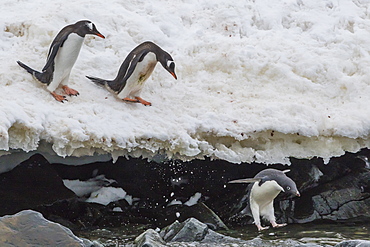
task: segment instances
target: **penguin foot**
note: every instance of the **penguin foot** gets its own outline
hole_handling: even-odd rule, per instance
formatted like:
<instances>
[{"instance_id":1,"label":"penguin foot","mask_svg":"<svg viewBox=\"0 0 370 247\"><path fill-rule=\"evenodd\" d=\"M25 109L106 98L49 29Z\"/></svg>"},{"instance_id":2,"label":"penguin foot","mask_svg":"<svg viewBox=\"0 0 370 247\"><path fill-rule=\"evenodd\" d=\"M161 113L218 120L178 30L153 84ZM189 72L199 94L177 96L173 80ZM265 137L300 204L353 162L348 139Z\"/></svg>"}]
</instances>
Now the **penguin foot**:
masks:
<instances>
[{"instance_id":1,"label":"penguin foot","mask_svg":"<svg viewBox=\"0 0 370 247\"><path fill-rule=\"evenodd\" d=\"M272 223L272 227L275 228L283 227L287 225L286 223L281 224L277 224L276 222L274 223Z\"/></svg>"},{"instance_id":2,"label":"penguin foot","mask_svg":"<svg viewBox=\"0 0 370 247\"><path fill-rule=\"evenodd\" d=\"M57 94L58 93L52 92L51 91L52 96L58 101L62 103L64 103L64 101L68 101L65 96Z\"/></svg>"},{"instance_id":3,"label":"penguin foot","mask_svg":"<svg viewBox=\"0 0 370 247\"><path fill-rule=\"evenodd\" d=\"M135 103L139 103L139 100L135 99L133 99L126 97L127 98L123 98L123 101Z\"/></svg>"},{"instance_id":4,"label":"penguin foot","mask_svg":"<svg viewBox=\"0 0 370 247\"><path fill-rule=\"evenodd\" d=\"M146 101L139 97L135 97L135 99L132 99L127 97L122 99L124 100L122 101L137 103L142 103L140 104L151 106L151 103L147 101Z\"/></svg>"},{"instance_id":5,"label":"penguin foot","mask_svg":"<svg viewBox=\"0 0 370 247\"><path fill-rule=\"evenodd\" d=\"M79 92L73 89L68 87L68 86L65 85L61 87L63 88L63 89L66 94L70 96L75 96L79 95Z\"/></svg>"},{"instance_id":6,"label":"penguin foot","mask_svg":"<svg viewBox=\"0 0 370 247\"><path fill-rule=\"evenodd\" d=\"M147 101L146 101L139 97L135 97L135 99L136 99L142 104L147 106L151 106L151 103Z\"/></svg>"},{"instance_id":7,"label":"penguin foot","mask_svg":"<svg viewBox=\"0 0 370 247\"><path fill-rule=\"evenodd\" d=\"M258 231L266 230L269 229L269 226L263 227L260 225L256 225L258 229Z\"/></svg>"}]
</instances>

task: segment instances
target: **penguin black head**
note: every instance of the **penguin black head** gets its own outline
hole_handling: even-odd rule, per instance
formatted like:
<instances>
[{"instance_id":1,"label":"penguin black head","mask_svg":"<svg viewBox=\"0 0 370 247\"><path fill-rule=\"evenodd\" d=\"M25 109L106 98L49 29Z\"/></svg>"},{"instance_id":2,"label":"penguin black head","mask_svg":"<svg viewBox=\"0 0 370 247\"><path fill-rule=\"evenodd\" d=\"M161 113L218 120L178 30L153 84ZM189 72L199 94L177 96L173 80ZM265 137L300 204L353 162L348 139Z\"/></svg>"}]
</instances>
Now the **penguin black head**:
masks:
<instances>
[{"instance_id":1,"label":"penguin black head","mask_svg":"<svg viewBox=\"0 0 370 247\"><path fill-rule=\"evenodd\" d=\"M255 176L255 178L261 178L261 180L259 183L259 185L266 181L275 180L282 188L284 193L290 194L294 196L300 196L300 194L294 181L285 174L286 173L290 171L291 170L278 171L280 170L272 169L265 169Z\"/></svg>"},{"instance_id":2,"label":"penguin black head","mask_svg":"<svg viewBox=\"0 0 370 247\"><path fill-rule=\"evenodd\" d=\"M175 64L172 58L167 52L164 51L158 55L157 59L168 72L176 79L177 79L177 77L175 73Z\"/></svg>"},{"instance_id":3,"label":"penguin black head","mask_svg":"<svg viewBox=\"0 0 370 247\"><path fill-rule=\"evenodd\" d=\"M75 32L82 37L85 37L85 35L90 34L98 36L102 38L105 38L105 36L100 33L96 28L95 24L94 24L90 21L86 20L82 20L77 22L73 25L76 31Z\"/></svg>"},{"instance_id":4,"label":"penguin black head","mask_svg":"<svg viewBox=\"0 0 370 247\"><path fill-rule=\"evenodd\" d=\"M290 178L286 176L283 180L280 185L284 190L284 192L290 194L294 196L300 196L300 194L298 190L295 182ZM286 172L290 171L288 170L284 171L283 172L285 176L285 172Z\"/></svg>"}]
</instances>

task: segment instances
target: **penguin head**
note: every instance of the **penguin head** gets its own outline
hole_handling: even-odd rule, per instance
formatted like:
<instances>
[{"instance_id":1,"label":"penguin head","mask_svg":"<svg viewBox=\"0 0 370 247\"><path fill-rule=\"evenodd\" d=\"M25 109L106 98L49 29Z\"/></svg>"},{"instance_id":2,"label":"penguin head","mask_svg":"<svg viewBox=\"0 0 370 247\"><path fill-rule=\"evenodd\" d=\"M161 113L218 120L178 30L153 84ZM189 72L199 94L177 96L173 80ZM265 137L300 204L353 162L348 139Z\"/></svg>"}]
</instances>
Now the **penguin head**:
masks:
<instances>
[{"instance_id":1,"label":"penguin head","mask_svg":"<svg viewBox=\"0 0 370 247\"><path fill-rule=\"evenodd\" d=\"M86 20L82 20L74 24L74 25L76 29L76 33L82 37L85 37L85 35L90 34L98 36L102 38L105 38L105 36L100 33L96 28L95 24L94 24L90 21Z\"/></svg>"},{"instance_id":2,"label":"penguin head","mask_svg":"<svg viewBox=\"0 0 370 247\"><path fill-rule=\"evenodd\" d=\"M160 54L159 55L158 60L167 71L176 79L177 79L177 77L175 73L175 64L172 58L167 52L164 51Z\"/></svg>"},{"instance_id":3,"label":"penguin head","mask_svg":"<svg viewBox=\"0 0 370 247\"><path fill-rule=\"evenodd\" d=\"M281 170L271 169L265 169L256 175L255 178L259 178L260 179L259 183L260 187L264 182L272 180L276 181L278 185L282 187L282 192L293 195L294 196L300 196L300 194L294 181L285 174L286 173L290 171L291 170L279 171Z\"/></svg>"},{"instance_id":4,"label":"penguin head","mask_svg":"<svg viewBox=\"0 0 370 247\"><path fill-rule=\"evenodd\" d=\"M281 177L279 176L278 182L281 187L283 188L283 192L290 194L294 196L300 196L300 194L298 190L295 182L290 178L285 175L285 173L289 172L291 170L284 170L286 171L282 171Z\"/></svg>"},{"instance_id":5,"label":"penguin head","mask_svg":"<svg viewBox=\"0 0 370 247\"><path fill-rule=\"evenodd\" d=\"M294 196L300 196L300 194L294 181L288 177L285 177L287 178L283 181L285 182L279 185L283 188L283 192L289 194L293 195Z\"/></svg>"}]
</instances>

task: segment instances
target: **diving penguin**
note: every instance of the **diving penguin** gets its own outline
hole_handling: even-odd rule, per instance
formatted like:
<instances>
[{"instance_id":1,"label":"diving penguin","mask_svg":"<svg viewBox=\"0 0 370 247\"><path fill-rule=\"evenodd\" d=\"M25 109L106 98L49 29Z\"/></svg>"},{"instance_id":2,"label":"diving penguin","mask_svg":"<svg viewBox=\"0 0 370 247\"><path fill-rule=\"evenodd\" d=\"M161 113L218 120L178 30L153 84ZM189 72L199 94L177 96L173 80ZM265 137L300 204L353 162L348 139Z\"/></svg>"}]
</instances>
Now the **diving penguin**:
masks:
<instances>
[{"instance_id":1,"label":"diving penguin","mask_svg":"<svg viewBox=\"0 0 370 247\"><path fill-rule=\"evenodd\" d=\"M281 171L274 169L265 169L257 174L254 178L241 179L229 181L229 183L254 183L250 185L249 205L254 221L254 223L257 227L259 231L264 230L269 228L261 226L260 215L270 222L273 227L282 227L287 224L277 224L275 219L273 203L274 200L280 192L291 194L295 196L300 196L300 194L295 183L291 178L287 177L285 173L289 172L290 170Z\"/></svg>"},{"instance_id":2,"label":"diving penguin","mask_svg":"<svg viewBox=\"0 0 370 247\"><path fill-rule=\"evenodd\" d=\"M66 100L65 96L59 95L55 91L61 83L64 92L71 97L72 95L77 96L79 93L75 90L68 87L68 82L71 70L79 54L85 35L90 34L96 35L102 38L105 38L96 28L92 22L87 20L77 21L75 24L64 27L57 35L50 46L46 63L41 72L34 70L18 60L17 63L28 72L38 81L47 85L47 90L51 92L52 96L58 101L62 102Z\"/></svg>"},{"instance_id":3,"label":"diving penguin","mask_svg":"<svg viewBox=\"0 0 370 247\"><path fill-rule=\"evenodd\" d=\"M153 71L158 61L176 80L177 78L175 71L175 64L171 56L157 45L152 42L148 41L143 43L142 43L132 50L127 56L123 62L115 79L113 80L108 80L87 76L86 77L97 84L104 85L109 91L113 91L117 96L119 98L125 101L130 102L140 103L144 105L151 105L151 103L142 99L140 96L142 90L145 82L149 77Z\"/></svg>"}]
</instances>

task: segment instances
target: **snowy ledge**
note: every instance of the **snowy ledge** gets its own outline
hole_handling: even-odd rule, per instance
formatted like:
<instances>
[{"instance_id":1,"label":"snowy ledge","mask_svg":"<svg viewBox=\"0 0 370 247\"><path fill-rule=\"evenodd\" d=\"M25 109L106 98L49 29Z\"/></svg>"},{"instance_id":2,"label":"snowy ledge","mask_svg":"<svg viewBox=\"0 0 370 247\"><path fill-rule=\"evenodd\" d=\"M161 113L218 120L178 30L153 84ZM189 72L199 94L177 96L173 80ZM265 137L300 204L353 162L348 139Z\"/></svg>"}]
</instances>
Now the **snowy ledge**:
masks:
<instances>
[{"instance_id":1,"label":"snowy ledge","mask_svg":"<svg viewBox=\"0 0 370 247\"><path fill-rule=\"evenodd\" d=\"M20 2L6 0L2 5L0 48L3 63L0 67L1 104L0 119L0 149L3 155L18 149L27 152L39 150L43 146L50 146L54 153L61 157L78 157L108 154L115 159L119 156L145 157L152 158L159 155L186 160L207 157L226 160L235 163L245 162L280 163L289 164L289 157L308 158L316 156L326 159L370 147L370 69L369 37L370 33L370 20L367 1L280 1L273 4L268 1L181 1L111 1L107 4L94 0L85 0L70 4L60 0L49 2L40 1ZM87 37L71 75L70 86L81 93L78 97L68 97L69 102L62 104L55 101L46 90L15 63L18 59L36 69L43 68L50 43L61 28L82 19L91 19L106 39ZM117 99L110 93L87 80L84 75L113 78L128 52L138 44L151 39L175 58L177 82L158 64L141 97L153 103L151 107L125 103Z\"/></svg>"},{"instance_id":2,"label":"snowy ledge","mask_svg":"<svg viewBox=\"0 0 370 247\"><path fill-rule=\"evenodd\" d=\"M196 132L191 135L187 133L170 136L166 133L156 133L156 135L132 136L117 135L108 137L101 133L100 137L95 134L89 134L85 131L79 132L72 126L65 126L66 132L61 132L51 138L53 143L48 143L41 137L46 135L45 131L36 130L19 124L15 124L2 134L1 149L10 151L1 154L8 154L20 149L27 152L36 151L62 157L81 157L102 155L107 154L115 160L120 156L159 159L163 158L187 160L208 158L225 160L233 163L250 162L256 162L270 164L275 163L290 164L289 157L308 159L314 157L321 157L327 161L332 157L343 155L345 151L356 152L363 148L370 147L369 139L334 136L321 136L309 137L298 134L286 134L270 130L251 133L241 133L237 136L233 135L218 136L210 132ZM72 128L76 131L68 131ZM179 129L179 133L184 132Z\"/></svg>"}]
</instances>

